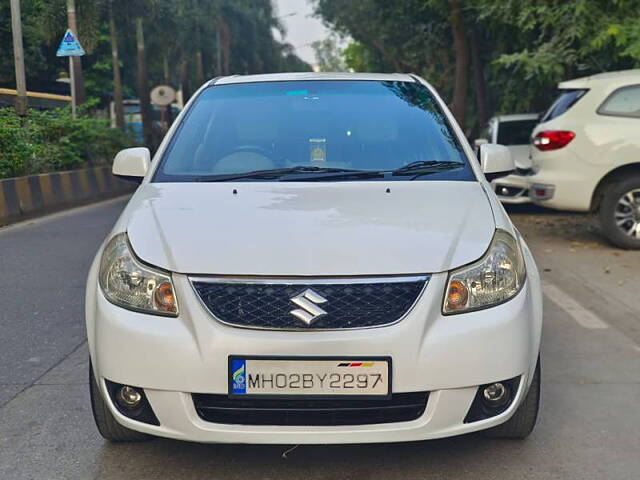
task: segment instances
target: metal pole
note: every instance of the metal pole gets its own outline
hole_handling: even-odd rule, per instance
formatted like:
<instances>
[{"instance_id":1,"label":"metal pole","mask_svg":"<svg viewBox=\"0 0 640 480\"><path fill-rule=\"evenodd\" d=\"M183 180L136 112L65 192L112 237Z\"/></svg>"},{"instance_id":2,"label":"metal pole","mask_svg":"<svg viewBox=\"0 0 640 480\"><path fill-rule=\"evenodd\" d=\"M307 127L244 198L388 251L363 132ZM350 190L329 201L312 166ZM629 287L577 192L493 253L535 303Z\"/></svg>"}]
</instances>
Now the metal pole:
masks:
<instances>
[{"instance_id":1,"label":"metal pole","mask_svg":"<svg viewBox=\"0 0 640 480\"><path fill-rule=\"evenodd\" d=\"M72 87L74 92L76 104L80 104L84 103L85 99L84 83L82 74L81 57L72 57L71 63L75 78L75 86ZM78 40L77 20L75 0L67 0L67 11L68 27Z\"/></svg>"},{"instance_id":2,"label":"metal pole","mask_svg":"<svg viewBox=\"0 0 640 480\"><path fill-rule=\"evenodd\" d=\"M72 118L75 119L77 118L76 98L75 77L73 58L77 57L69 57L70 84L71 96Z\"/></svg>"},{"instance_id":3,"label":"metal pole","mask_svg":"<svg viewBox=\"0 0 640 480\"><path fill-rule=\"evenodd\" d=\"M27 102L27 95L25 74L24 55L20 6L20 0L11 0L11 9L12 31L15 67L16 87L17 93L15 101L15 110L17 115L22 116L26 116L28 103Z\"/></svg>"}]
</instances>

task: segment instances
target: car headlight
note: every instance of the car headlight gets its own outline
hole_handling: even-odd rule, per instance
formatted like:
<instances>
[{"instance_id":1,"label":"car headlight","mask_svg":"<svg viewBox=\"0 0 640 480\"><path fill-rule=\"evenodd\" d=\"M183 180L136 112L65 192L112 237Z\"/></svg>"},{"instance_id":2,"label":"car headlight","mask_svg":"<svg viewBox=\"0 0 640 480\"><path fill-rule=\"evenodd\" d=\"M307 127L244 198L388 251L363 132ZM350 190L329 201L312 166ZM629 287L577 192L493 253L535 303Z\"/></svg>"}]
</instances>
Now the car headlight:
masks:
<instances>
[{"instance_id":1,"label":"car headlight","mask_svg":"<svg viewBox=\"0 0 640 480\"><path fill-rule=\"evenodd\" d=\"M131 310L160 315L178 316L178 308L171 277L168 273L153 268L142 264L131 251L126 233L115 235L108 243L103 252L100 265L99 282L104 295L111 303Z\"/></svg>"},{"instance_id":2,"label":"car headlight","mask_svg":"<svg viewBox=\"0 0 640 480\"><path fill-rule=\"evenodd\" d=\"M453 314L488 308L504 302L512 298L520 291L525 280L526 272L524 260L518 241L510 234L503 230L496 230L489 249L481 259L473 263L450 272L443 307L443 314Z\"/></svg>"}]
</instances>

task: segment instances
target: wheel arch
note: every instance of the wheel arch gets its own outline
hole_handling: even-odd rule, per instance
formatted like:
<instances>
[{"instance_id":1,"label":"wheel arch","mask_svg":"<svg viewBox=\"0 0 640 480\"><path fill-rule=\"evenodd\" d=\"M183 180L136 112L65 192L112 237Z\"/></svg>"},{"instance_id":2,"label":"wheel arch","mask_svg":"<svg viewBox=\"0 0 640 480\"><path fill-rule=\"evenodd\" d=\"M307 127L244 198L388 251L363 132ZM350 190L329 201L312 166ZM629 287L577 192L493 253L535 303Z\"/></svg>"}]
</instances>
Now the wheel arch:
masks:
<instances>
[{"instance_id":1,"label":"wheel arch","mask_svg":"<svg viewBox=\"0 0 640 480\"><path fill-rule=\"evenodd\" d=\"M592 197L590 209L593 213L599 209L603 197L607 189L618 181L623 179L633 174L636 175L640 175L640 161L619 166L610 171L604 176L601 179L594 190Z\"/></svg>"}]
</instances>

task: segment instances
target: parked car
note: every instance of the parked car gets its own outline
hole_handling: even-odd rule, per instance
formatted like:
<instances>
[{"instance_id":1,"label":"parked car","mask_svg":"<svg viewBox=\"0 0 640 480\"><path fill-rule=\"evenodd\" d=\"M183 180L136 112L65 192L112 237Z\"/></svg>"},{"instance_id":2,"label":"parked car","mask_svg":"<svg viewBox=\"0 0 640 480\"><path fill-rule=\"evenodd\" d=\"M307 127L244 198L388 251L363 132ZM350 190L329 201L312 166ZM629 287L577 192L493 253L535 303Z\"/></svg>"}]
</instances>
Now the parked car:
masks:
<instances>
[{"instance_id":1,"label":"parked car","mask_svg":"<svg viewBox=\"0 0 640 480\"><path fill-rule=\"evenodd\" d=\"M607 73L560 83L560 95L547 112L533 133L532 159L534 175L529 177L532 199L537 204L554 209L587 212L598 212L602 231L613 244L623 248L640 248L640 69Z\"/></svg>"},{"instance_id":2,"label":"parked car","mask_svg":"<svg viewBox=\"0 0 640 480\"><path fill-rule=\"evenodd\" d=\"M526 175L531 171L530 142L532 132L539 120L539 114L513 114L498 116L491 118L480 139L476 140L476 146L486 143L505 145L509 150L516 166L516 173L493 180L492 185L501 202L507 204L521 204L530 202L528 189L529 183Z\"/></svg>"},{"instance_id":3,"label":"parked car","mask_svg":"<svg viewBox=\"0 0 640 480\"><path fill-rule=\"evenodd\" d=\"M506 147L482 145L479 163L444 102L427 83L415 76L394 74L320 74L310 73L223 77L208 83L194 95L163 141L152 163L147 148L126 149L115 157L113 173L142 182L94 259L86 289L86 322L91 359L90 390L95 421L102 436L112 441L134 441L153 435L200 442L273 443L277 444L385 442L424 440L486 429L490 435L519 439L528 435L536 422L540 389L539 351L542 316L540 279L533 257L486 181L512 170L514 164Z\"/></svg>"}]
</instances>

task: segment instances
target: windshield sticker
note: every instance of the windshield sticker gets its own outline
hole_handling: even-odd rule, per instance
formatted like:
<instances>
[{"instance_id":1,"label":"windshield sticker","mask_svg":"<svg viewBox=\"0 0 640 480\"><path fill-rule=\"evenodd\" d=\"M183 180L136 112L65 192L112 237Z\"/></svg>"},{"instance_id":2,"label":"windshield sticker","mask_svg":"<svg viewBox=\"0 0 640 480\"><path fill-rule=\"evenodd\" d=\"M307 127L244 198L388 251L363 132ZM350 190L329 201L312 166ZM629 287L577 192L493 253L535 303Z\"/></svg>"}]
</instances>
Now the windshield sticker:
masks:
<instances>
[{"instance_id":1,"label":"windshield sticker","mask_svg":"<svg viewBox=\"0 0 640 480\"><path fill-rule=\"evenodd\" d=\"M322 164L326 163L326 138L313 138L309 139L310 149L310 160L312 164Z\"/></svg>"}]
</instances>

